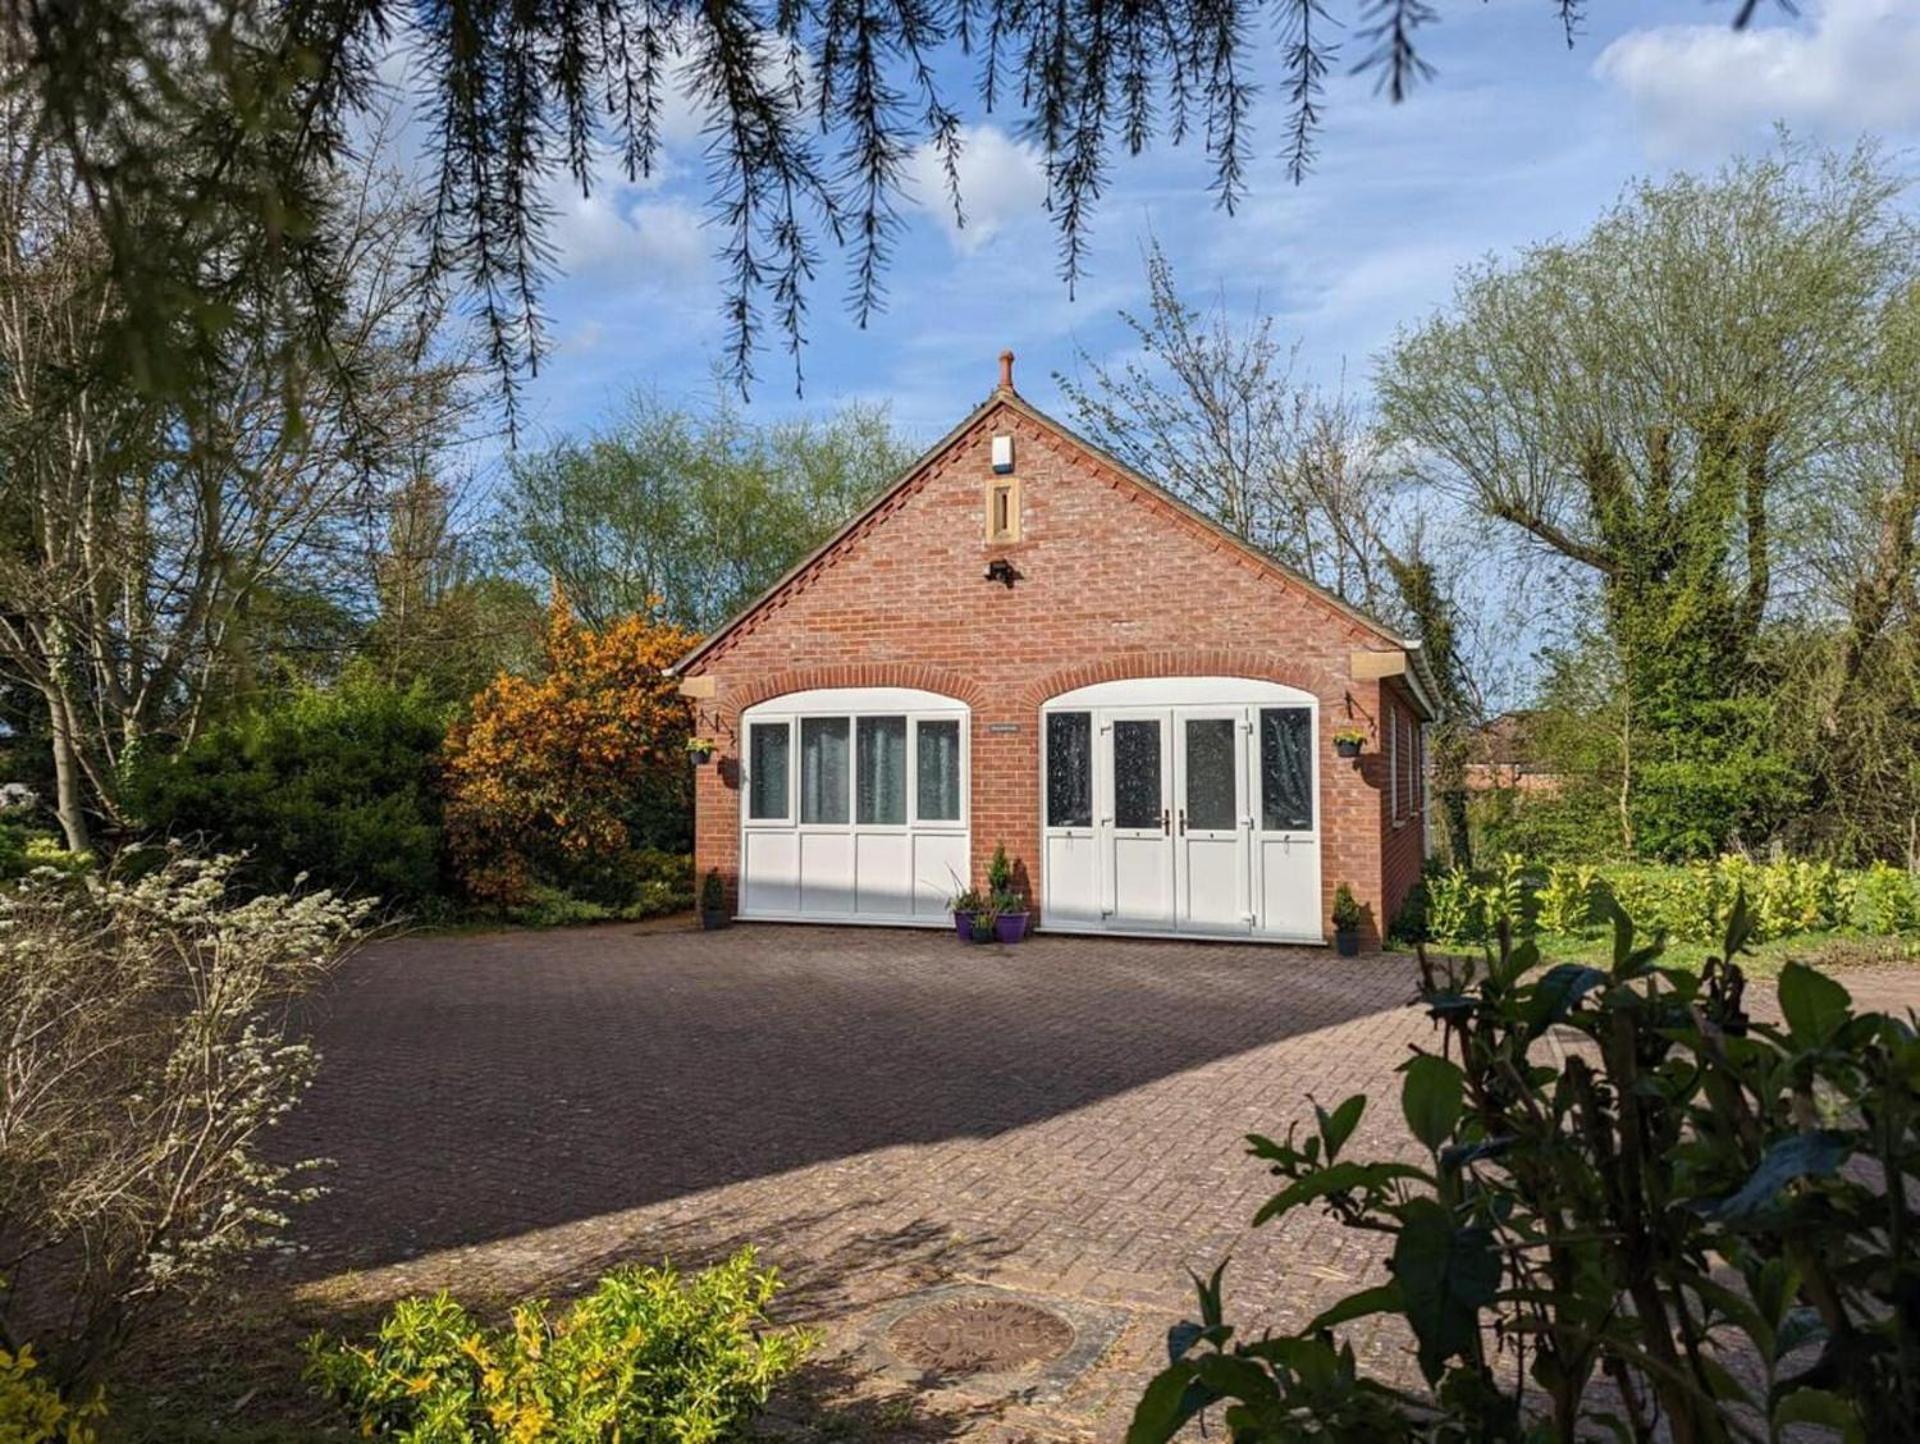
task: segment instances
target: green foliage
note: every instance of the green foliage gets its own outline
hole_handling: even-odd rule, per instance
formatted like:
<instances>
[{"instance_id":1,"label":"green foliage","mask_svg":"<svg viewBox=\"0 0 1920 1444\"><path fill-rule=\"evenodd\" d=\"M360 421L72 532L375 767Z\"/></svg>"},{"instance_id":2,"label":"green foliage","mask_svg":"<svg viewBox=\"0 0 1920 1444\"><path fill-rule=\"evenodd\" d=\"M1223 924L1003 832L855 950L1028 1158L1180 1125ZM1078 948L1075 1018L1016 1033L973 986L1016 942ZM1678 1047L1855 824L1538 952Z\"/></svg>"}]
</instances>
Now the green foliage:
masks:
<instances>
[{"instance_id":1,"label":"green foliage","mask_svg":"<svg viewBox=\"0 0 1920 1444\"><path fill-rule=\"evenodd\" d=\"M211 730L175 757L157 759L140 770L131 790L140 814L151 828L173 837L202 835L223 850L247 853L249 876L262 889L286 888L301 875L335 890L417 904L442 891L441 810L437 788L438 758L445 732L446 712L418 689L401 691L360 675L329 691L306 690L269 709L249 713Z\"/></svg>"},{"instance_id":2,"label":"green foliage","mask_svg":"<svg viewBox=\"0 0 1920 1444\"><path fill-rule=\"evenodd\" d=\"M1572 866L1555 866L1546 868L1546 879L1537 892L1537 922L1541 931L1551 935L1576 935L1584 932L1590 923L1599 887L1598 869L1588 865Z\"/></svg>"},{"instance_id":3,"label":"green foliage","mask_svg":"<svg viewBox=\"0 0 1920 1444\"><path fill-rule=\"evenodd\" d=\"M632 921L684 911L695 906L694 864L690 854L640 847L592 862L582 861L566 887L532 883L525 900L502 909L505 919L518 926L553 927L611 921Z\"/></svg>"},{"instance_id":4,"label":"green foliage","mask_svg":"<svg viewBox=\"0 0 1920 1444\"><path fill-rule=\"evenodd\" d=\"M49 868L73 876L85 873L93 867L95 860L91 852L68 852L53 835L0 817L0 879L18 877L41 868Z\"/></svg>"},{"instance_id":5,"label":"green foliage","mask_svg":"<svg viewBox=\"0 0 1920 1444\"><path fill-rule=\"evenodd\" d=\"M1781 1436L1794 1423L1822 1423L1847 1441L1909 1437L1920 1408L1920 1271L1909 1191L1883 1181L1920 1176L1920 1040L1913 1020L1856 1011L1842 984L1797 962L1780 974L1778 1026L1749 1018L1740 966L1753 914L1736 886L1716 955L1698 974L1661 965L1662 941L1642 942L1629 916L1603 897L1613 934L1610 966L1541 965L1537 948L1503 930L1485 961L1421 962L1421 997L1445 1038L1404 1065L1400 1107L1422 1161L1362 1162L1343 1156L1368 1103L1363 1094L1315 1111L1310 1132L1248 1139L1283 1185L1254 1218L1257 1226L1311 1205L1347 1228L1384 1233L1393 1241L1385 1277L1338 1302L1295 1334L1276 1337L1227 1322L1219 1272L1199 1287L1199 1319L1169 1332L1170 1362L1137 1405L1129 1444L1161 1444L1215 1403L1233 1441L1654 1439L1706 1444ZM1397 1316L1412 1333L1428 1392L1414 1395L1364 1373L1336 1328L1375 1315ZM1579 1034L1577 1049L1548 1043L1553 1029Z\"/></svg>"},{"instance_id":6,"label":"green foliage","mask_svg":"<svg viewBox=\"0 0 1920 1444\"><path fill-rule=\"evenodd\" d=\"M22 1346L15 1352L0 1344L0 1439L12 1444L94 1444L98 1436L89 1421L104 1417L106 1410L98 1392L84 1405L71 1402L40 1373L31 1346Z\"/></svg>"},{"instance_id":7,"label":"green foliage","mask_svg":"<svg viewBox=\"0 0 1920 1444\"><path fill-rule=\"evenodd\" d=\"M722 880L717 870L710 869L702 882L700 904L703 911L710 913L719 913L725 911L725 892Z\"/></svg>"},{"instance_id":8,"label":"green foliage","mask_svg":"<svg viewBox=\"0 0 1920 1444\"><path fill-rule=\"evenodd\" d=\"M1348 932L1357 931L1364 923L1364 913L1349 884L1342 881L1336 888L1331 909L1331 918L1336 930Z\"/></svg>"},{"instance_id":9,"label":"green foliage","mask_svg":"<svg viewBox=\"0 0 1920 1444\"><path fill-rule=\"evenodd\" d=\"M723 396L706 410L696 412L640 395L613 429L592 438L515 459L498 521L507 553L552 577L587 625L600 629L626 613L651 612L695 630L711 629L737 611L845 521L912 459L881 408L851 406L822 421L754 422Z\"/></svg>"},{"instance_id":10,"label":"green foliage","mask_svg":"<svg viewBox=\"0 0 1920 1444\"><path fill-rule=\"evenodd\" d=\"M1859 877L1856 892L1859 922L1864 929L1875 934L1889 934L1913 930L1920 917L1920 905L1916 904L1915 879L1912 874L1884 863L1877 863Z\"/></svg>"},{"instance_id":11,"label":"green foliage","mask_svg":"<svg viewBox=\"0 0 1920 1444\"><path fill-rule=\"evenodd\" d=\"M1425 879L1425 937L1449 945L1491 941L1504 918L1518 936L1535 931L1554 938L1587 936L1608 903L1616 903L1644 924L1680 941L1711 946L1723 932L1737 898L1744 897L1748 908L1748 938L1757 943L1808 933L1855 929L1877 936L1892 936L1920 926L1915 880L1911 874L1882 863L1861 872L1799 859L1764 864L1736 854L1681 866L1637 865L1536 865L1509 854L1497 875L1438 868Z\"/></svg>"},{"instance_id":12,"label":"green foliage","mask_svg":"<svg viewBox=\"0 0 1920 1444\"><path fill-rule=\"evenodd\" d=\"M506 1329L486 1329L446 1293L402 1300L388 1315L371 1344L361 1345L317 1335L307 1343L308 1375L347 1410L361 1432L429 1444L547 1439L580 1443L613 1439L639 1444L704 1444L734 1436L808 1353L815 1341L803 1331L765 1329L765 1309L778 1290L777 1278L746 1247L719 1265L684 1278L670 1268L625 1267L606 1276L562 1317L553 1317L544 1299L520 1304Z\"/></svg>"}]
</instances>

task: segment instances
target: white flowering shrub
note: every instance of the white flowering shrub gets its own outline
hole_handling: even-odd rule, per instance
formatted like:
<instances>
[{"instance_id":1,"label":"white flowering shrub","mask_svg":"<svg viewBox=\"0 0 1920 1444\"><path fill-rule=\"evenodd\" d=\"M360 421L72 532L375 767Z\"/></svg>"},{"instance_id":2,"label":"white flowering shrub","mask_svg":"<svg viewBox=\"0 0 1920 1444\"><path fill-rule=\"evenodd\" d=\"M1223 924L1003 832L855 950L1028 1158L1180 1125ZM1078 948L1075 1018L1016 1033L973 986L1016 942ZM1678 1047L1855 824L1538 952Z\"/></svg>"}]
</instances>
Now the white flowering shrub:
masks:
<instances>
[{"instance_id":1,"label":"white flowering shrub","mask_svg":"<svg viewBox=\"0 0 1920 1444\"><path fill-rule=\"evenodd\" d=\"M55 1380L64 1385L93 1380L147 1305L163 1295L188 1292L277 1239L286 1206L310 1195L313 1161L288 1166L265 1158L262 1136L297 1104L315 1072L317 1054L292 1031L291 1003L335 968L361 939L371 903L344 901L327 892L237 899L228 886L237 858L202 859L172 851L160 865L132 881L41 869L0 889L0 1347L35 1338Z\"/></svg>"}]
</instances>

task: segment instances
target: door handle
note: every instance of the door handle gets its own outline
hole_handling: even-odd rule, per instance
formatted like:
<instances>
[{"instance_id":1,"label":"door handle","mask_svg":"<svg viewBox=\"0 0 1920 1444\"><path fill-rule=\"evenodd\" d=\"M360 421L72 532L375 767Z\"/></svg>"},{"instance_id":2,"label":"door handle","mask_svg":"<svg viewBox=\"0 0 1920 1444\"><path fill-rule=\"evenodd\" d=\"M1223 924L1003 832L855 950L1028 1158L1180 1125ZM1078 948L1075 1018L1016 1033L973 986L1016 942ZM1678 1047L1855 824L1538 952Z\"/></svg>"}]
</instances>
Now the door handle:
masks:
<instances>
[{"instance_id":1,"label":"door handle","mask_svg":"<svg viewBox=\"0 0 1920 1444\"><path fill-rule=\"evenodd\" d=\"M1162 823L1163 835L1170 835L1171 831L1171 818L1169 809L1163 808Z\"/></svg>"},{"instance_id":2,"label":"door handle","mask_svg":"<svg viewBox=\"0 0 1920 1444\"><path fill-rule=\"evenodd\" d=\"M1184 808L1180 808L1178 816L1178 831L1181 836L1184 836L1186 831L1186 820Z\"/></svg>"}]
</instances>

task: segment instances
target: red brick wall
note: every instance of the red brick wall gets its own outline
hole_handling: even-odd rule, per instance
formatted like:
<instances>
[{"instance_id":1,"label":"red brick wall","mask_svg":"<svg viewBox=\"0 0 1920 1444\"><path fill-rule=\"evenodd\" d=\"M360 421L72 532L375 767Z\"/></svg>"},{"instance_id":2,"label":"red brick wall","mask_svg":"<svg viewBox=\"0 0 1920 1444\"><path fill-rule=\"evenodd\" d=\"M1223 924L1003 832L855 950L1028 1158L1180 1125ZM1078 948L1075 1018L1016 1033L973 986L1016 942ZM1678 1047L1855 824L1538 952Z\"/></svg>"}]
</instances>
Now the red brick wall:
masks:
<instances>
[{"instance_id":1,"label":"red brick wall","mask_svg":"<svg viewBox=\"0 0 1920 1444\"><path fill-rule=\"evenodd\" d=\"M1155 675L1241 675L1295 685L1320 697L1324 915L1335 885L1346 880L1382 924L1407 887L1398 836L1387 876L1382 873L1385 766L1375 745L1356 764L1334 756L1330 733L1351 722L1376 735L1382 684L1349 677L1349 653L1390 643L1013 408L995 405L859 528L688 671L715 679L716 697L700 703L701 729L719 737L721 765L700 768L696 796L697 868L719 870L732 892L738 861L740 711L756 702L801 688L892 685L921 687L961 699L973 707L971 829L976 882L997 841L1027 867L1039 895L1038 708L1051 695L1096 681ZM1024 517L1020 542L991 548L984 540L984 488L992 475L988 448L993 434L1012 432ZM1001 555L1020 573L1012 589L983 579L986 563Z\"/></svg>"}]
</instances>

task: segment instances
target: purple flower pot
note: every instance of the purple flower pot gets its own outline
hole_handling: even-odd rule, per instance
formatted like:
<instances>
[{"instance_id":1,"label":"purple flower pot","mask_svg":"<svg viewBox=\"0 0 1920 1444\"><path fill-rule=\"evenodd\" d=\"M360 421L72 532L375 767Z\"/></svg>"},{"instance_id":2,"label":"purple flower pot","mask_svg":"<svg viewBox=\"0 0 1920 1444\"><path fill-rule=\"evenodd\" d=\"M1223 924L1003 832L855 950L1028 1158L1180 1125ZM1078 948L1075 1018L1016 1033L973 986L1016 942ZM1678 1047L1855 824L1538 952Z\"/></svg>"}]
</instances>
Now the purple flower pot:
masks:
<instances>
[{"instance_id":1,"label":"purple flower pot","mask_svg":"<svg viewBox=\"0 0 1920 1444\"><path fill-rule=\"evenodd\" d=\"M973 942L972 929L972 918L970 914L961 912L954 912L952 916L954 921L956 933L960 941L968 943Z\"/></svg>"},{"instance_id":2,"label":"purple flower pot","mask_svg":"<svg viewBox=\"0 0 1920 1444\"><path fill-rule=\"evenodd\" d=\"M1018 942L1025 936L1030 915L1025 912L1003 914L996 920L995 929L997 940L1002 944L1012 944Z\"/></svg>"}]
</instances>

